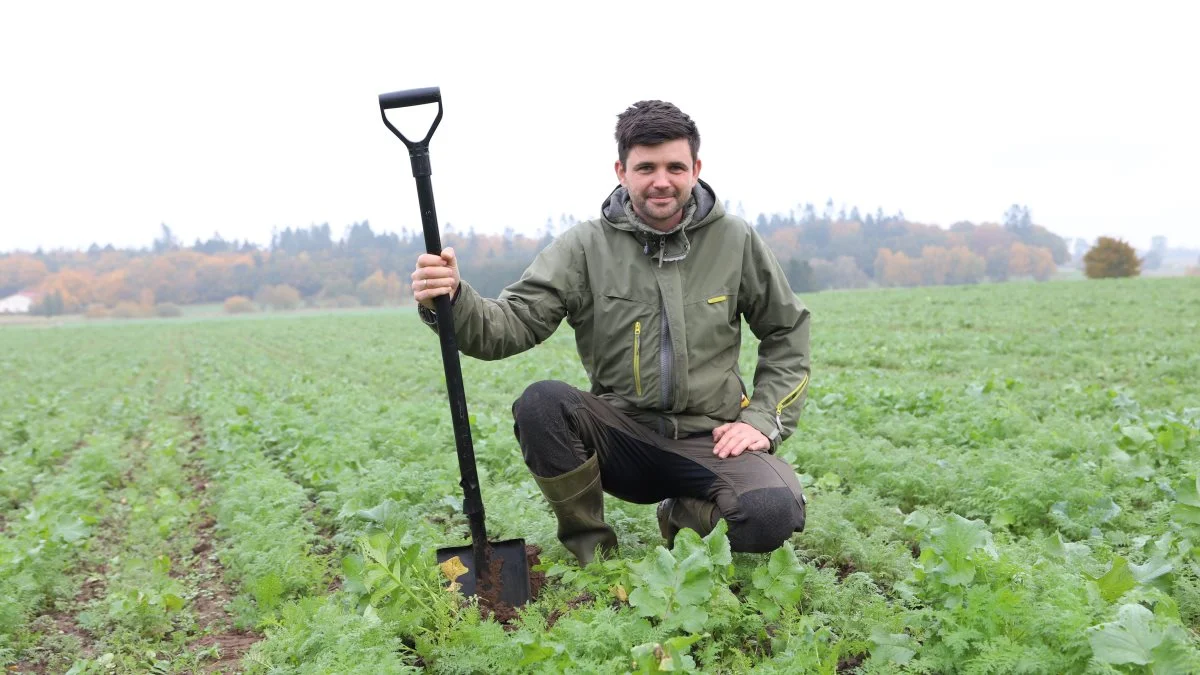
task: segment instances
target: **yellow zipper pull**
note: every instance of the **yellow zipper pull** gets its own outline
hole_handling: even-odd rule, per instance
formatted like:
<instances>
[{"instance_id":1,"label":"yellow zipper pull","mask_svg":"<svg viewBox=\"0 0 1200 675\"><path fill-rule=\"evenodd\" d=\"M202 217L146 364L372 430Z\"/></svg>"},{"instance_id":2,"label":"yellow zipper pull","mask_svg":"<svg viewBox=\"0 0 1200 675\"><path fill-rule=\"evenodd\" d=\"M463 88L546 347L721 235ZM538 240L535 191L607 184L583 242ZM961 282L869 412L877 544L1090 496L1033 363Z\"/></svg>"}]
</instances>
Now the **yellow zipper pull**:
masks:
<instances>
[{"instance_id":1,"label":"yellow zipper pull","mask_svg":"<svg viewBox=\"0 0 1200 675\"><path fill-rule=\"evenodd\" d=\"M638 396L642 396L642 358L641 353L642 331L642 322L634 321L634 387Z\"/></svg>"}]
</instances>

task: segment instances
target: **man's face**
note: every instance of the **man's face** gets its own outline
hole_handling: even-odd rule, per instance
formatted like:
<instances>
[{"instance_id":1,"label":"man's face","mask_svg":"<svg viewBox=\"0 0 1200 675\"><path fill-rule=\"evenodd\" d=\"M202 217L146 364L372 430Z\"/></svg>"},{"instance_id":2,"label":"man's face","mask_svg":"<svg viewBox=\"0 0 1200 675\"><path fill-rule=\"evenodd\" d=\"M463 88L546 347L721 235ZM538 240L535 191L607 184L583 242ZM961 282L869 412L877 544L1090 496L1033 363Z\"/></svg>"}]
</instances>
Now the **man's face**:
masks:
<instances>
[{"instance_id":1,"label":"man's face","mask_svg":"<svg viewBox=\"0 0 1200 675\"><path fill-rule=\"evenodd\" d=\"M620 182L629 192L634 210L645 223L658 230L666 231L676 226L682 218L683 210L698 179L701 163L698 158L693 162L688 139L677 139L653 146L637 145L631 148L624 164L616 162L615 169Z\"/></svg>"}]
</instances>

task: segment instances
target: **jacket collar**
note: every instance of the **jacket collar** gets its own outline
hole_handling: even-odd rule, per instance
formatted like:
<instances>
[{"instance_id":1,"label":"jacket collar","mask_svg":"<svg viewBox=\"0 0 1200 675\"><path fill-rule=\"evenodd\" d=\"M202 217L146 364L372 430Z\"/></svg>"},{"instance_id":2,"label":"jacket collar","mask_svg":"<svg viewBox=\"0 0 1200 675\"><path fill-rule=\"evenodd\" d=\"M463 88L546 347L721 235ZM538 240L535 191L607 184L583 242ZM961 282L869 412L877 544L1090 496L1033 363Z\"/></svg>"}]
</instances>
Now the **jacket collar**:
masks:
<instances>
[{"instance_id":1,"label":"jacket collar","mask_svg":"<svg viewBox=\"0 0 1200 675\"><path fill-rule=\"evenodd\" d=\"M688 233L707 225L724 215L724 210L717 200L715 193L708 184L700 180L693 189L691 197L685 206L684 216L675 228L666 232L657 230L644 223L633 210L628 192L622 185L615 188L602 204L602 220L613 228L631 233L643 246L643 253L657 260L659 267L665 262L675 262L685 259L691 249Z\"/></svg>"}]
</instances>

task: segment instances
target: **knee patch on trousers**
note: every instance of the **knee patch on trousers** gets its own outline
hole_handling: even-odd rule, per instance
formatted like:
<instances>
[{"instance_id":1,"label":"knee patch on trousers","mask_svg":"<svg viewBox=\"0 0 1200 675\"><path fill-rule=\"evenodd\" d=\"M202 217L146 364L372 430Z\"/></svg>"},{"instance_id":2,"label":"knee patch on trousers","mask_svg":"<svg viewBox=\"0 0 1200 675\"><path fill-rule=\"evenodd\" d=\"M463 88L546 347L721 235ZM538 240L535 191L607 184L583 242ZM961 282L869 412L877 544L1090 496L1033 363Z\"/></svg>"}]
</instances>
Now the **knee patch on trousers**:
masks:
<instances>
[{"instance_id":1,"label":"knee patch on trousers","mask_svg":"<svg viewBox=\"0 0 1200 675\"><path fill-rule=\"evenodd\" d=\"M536 476L552 477L574 469L587 459L586 454L569 447L573 439L568 418L570 404L578 402L578 391L566 382L548 380L531 383L513 404L514 433L521 447L524 461Z\"/></svg>"},{"instance_id":2,"label":"knee patch on trousers","mask_svg":"<svg viewBox=\"0 0 1200 675\"><path fill-rule=\"evenodd\" d=\"M729 522L729 537L732 550L741 552L764 553L777 549L795 533L803 530L806 516L804 504L787 487L774 487L749 491L739 496L737 500L739 509L736 519L726 518Z\"/></svg>"}]
</instances>

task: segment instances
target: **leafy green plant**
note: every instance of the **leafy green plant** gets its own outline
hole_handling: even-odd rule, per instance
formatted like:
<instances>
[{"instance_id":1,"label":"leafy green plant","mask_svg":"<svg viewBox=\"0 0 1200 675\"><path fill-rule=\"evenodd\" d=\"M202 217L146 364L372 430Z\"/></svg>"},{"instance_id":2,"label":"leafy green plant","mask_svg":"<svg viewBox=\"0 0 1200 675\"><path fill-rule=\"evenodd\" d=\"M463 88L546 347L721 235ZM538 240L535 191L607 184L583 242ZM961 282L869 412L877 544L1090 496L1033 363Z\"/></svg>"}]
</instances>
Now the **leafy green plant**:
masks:
<instances>
[{"instance_id":1,"label":"leafy green plant","mask_svg":"<svg viewBox=\"0 0 1200 675\"><path fill-rule=\"evenodd\" d=\"M1187 551L1195 558L1200 561L1200 473L1183 479L1175 489L1176 500L1172 507L1171 515L1172 521L1180 531L1190 545Z\"/></svg>"},{"instance_id":2,"label":"leafy green plant","mask_svg":"<svg viewBox=\"0 0 1200 675\"><path fill-rule=\"evenodd\" d=\"M380 618L399 623L403 632L412 631L437 634L448 629L456 616L461 595L443 586L443 577L421 546L409 537L400 523L391 530L378 530L358 538L359 554L343 558L344 590L357 599L358 608L369 618Z\"/></svg>"},{"instance_id":3,"label":"leafy green plant","mask_svg":"<svg viewBox=\"0 0 1200 675\"><path fill-rule=\"evenodd\" d=\"M1096 660L1101 663L1126 667L1146 666L1133 672L1147 672L1156 674L1196 672L1200 665L1200 659L1186 631L1178 624L1158 620L1150 610L1139 604L1124 604L1118 609L1116 620L1090 628L1087 635Z\"/></svg>"},{"instance_id":4,"label":"leafy green plant","mask_svg":"<svg viewBox=\"0 0 1200 675\"><path fill-rule=\"evenodd\" d=\"M695 661L688 653L692 645L708 636L700 635L677 636L660 643L648 643L637 646L631 649L634 671L637 675L647 675L666 672L697 672Z\"/></svg>"},{"instance_id":5,"label":"leafy green plant","mask_svg":"<svg viewBox=\"0 0 1200 675\"><path fill-rule=\"evenodd\" d=\"M626 600L630 584L630 561L617 557L612 558L598 558L585 567L567 563L544 564L536 571L543 571L549 577L558 579L563 584L578 588L598 596L614 595L620 600ZM625 598L620 598L620 594L626 594Z\"/></svg>"},{"instance_id":6,"label":"leafy green plant","mask_svg":"<svg viewBox=\"0 0 1200 675\"><path fill-rule=\"evenodd\" d=\"M890 633L881 627L877 627L872 631L870 639L872 643L871 655L873 659L885 661L903 666L911 660L919 647L910 635L903 633Z\"/></svg>"},{"instance_id":7,"label":"leafy green plant","mask_svg":"<svg viewBox=\"0 0 1200 675\"><path fill-rule=\"evenodd\" d=\"M1109 568L1103 575L1096 577L1089 576L1096 584L1102 597L1109 602L1116 602L1127 592L1139 586L1146 586L1162 580L1173 571L1174 565L1161 553L1157 553L1142 565L1130 564L1126 558L1114 554Z\"/></svg>"},{"instance_id":8,"label":"leafy green plant","mask_svg":"<svg viewBox=\"0 0 1200 675\"><path fill-rule=\"evenodd\" d=\"M748 604L759 611L769 620L776 620L785 607L795 607L803 595L803 582L808 569L800 564L791 543L786 543L771 554L766 566L759 566L753 571L752 578L753 589L747 599Z\"/></svg>"},{"instance_id":9,"label":"leafy green plant","mask_svg":"<svg viewBox=\"0 0 1200 675\"><path fill-rule=\"evenodd\" d=\"M539 665L544 668L550 667L560 672L565 672L576 664L567 645L560 642L549 639L545 633L535 633L518 636L517 641L521 649L521 659L517 665L524 667Z\"/></svg>"},{"instance_id":10,"label":"leafy green plant","mask_svg":"<svg viewBox=\"0 0 1200 675\"><path fill-rule=\"evenodd\" d=\"M939 521L932 521L922 513L914 512L906 521L906 526L920 533L920 555L914 564L912 581L919 595L925 599L951 607L961 604L966 590L980 572L985 562L993 560L998 556L990 533L982 521L967 519L953 513Z\"/></svg>"},{"instance_id":11,"label":"leafy green plant","mask_svg":"<svg viewBox=\"0 0 1200 675\"><path fill-rule=\"evenodd\" d=\"M837 671L841 652L842 644L827 625L823 625L814 617L801 617L788 633L779 636L773 640L773 661L786 664L787 672L816 673L822 675L834 675Z\"/></svg>"},{"instance_id":12,"label":"leafy green plant","mask_svg":"<svg viewBox=\"0 0 1200 675\"><path fill-rule=\"evenodd\" d=\"M700 633L709 616L704 606L713 597L717 583L724 583L728 577L725 567L733 562L726 533L727 528L723 520L703 539L691 529L684 529L677 536L674 549L670 551L659 545L644 559L630 564L634 588L629 595L629 602L641 616L657 618L667 630L680 629L692 633Z\"/></svg>"}]
</instances>

